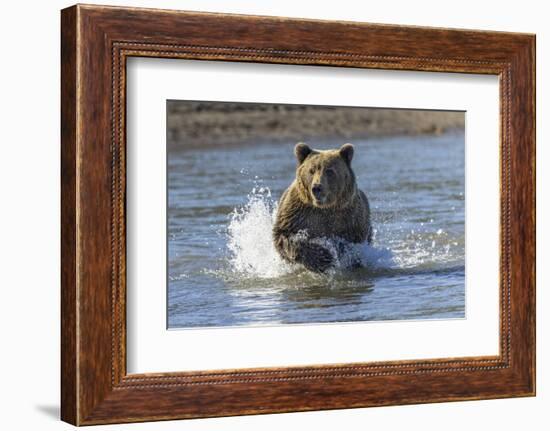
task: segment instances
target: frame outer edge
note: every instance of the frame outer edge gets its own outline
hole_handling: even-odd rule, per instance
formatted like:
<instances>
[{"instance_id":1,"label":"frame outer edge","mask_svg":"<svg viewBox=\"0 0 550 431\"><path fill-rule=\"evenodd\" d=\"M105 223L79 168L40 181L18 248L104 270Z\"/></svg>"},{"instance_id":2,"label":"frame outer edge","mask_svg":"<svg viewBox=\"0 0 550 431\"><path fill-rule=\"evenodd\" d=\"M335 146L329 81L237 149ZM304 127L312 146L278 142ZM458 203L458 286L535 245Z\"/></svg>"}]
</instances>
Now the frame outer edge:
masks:
<instances>
[{"instance_id":1,"label":"frame outer edge","mask_svg":"<svg viewBox=\"0 0 550 431\"><path fill-rule=\"evenodd\" d=\"M77 207L78 203L77 170L78 72L78 6L72 6L61 11L61 172L61 331L61 395L60 412L61 420L74 425L79 424L78 387L78 331L77 318L78 310L77 287Z\"/></svg>"},{"instance_id":2,"label":"frame outer edge","mask_svg":"<svg viewBox=\"0 0 550 431\"><path fill-rule=\"evenodd\" d=\"M525 57L523 63L526 68L525 84L527 88L526 103L530 115L525 115L528 153L527 168L530 172L527 177L529 194L526 198L530 212L529 219L530 223L528 233L529 247L527 256L527 262L530 279L530 284L525 289L529 306L527 321L528 329L529 345L527 349L528 355L528 386L527 395L536 397L536 35L530 35L527 39L527 45L524 53Z\"/></svg>"},{"instance_id":3,"label":"frame outer edge","mask_svg":"<svg viewBox=\"0 0 550 431\"><path fill-rule=\"evenodd\" d=\"M536 171L535 101L536 71L535 36L530 34L516 51L512 63L512 96L513 104L511 117L512 151L512 162L511 179L513 192L511 222L514 228L511 253L512 265L511 275L514 299L512 305L512 313L515 318L513 325L513 341L515 345L511 358L517 381L523 396L536 396L536 212Z\"/></svg>"},{"instance_id":4,"label":"frame outer edge","mask_svg":"<svg viewBox=\"0 0 550 431\"><path fill-rule=\"evenodd\" d=\"M529 132L529 144L531 151L529 163L530 167L529 177L532 183L531 193L528 197L531 205L531 213L530 218L531 226L532 242L530 252L530 274L532 278L528 293L531 307L529 319L530 332L529 332L531 348L529 350L530 356L529 367L530 365L529 374L530 379L529 390L529 396L536 396L536 365L537 367L536 358L536 285L536 218L536 35L531 35L528 40L527 57L526 63L530 69L526 80L530 91L527 102L530 108L530 121L527 125Z\"/></svg>"},{"instance_id":5,"label":"frame outer edge","mask_svg":"<svg viewBox=\"0 0 550 431\"><path fill-rule=\"evenodd\" d=\"M533 153L531 163L532 167L533 191L531 198L533 203L532 216L534 242L533 246L534 248L533 252L534 254L532 274L533 278L533 291L532 295L533 307L533 315L531 320L533 348L532 357L532 376L533 382L532 391L532 395L536 397L537 386L536 379L537 381L536 345L536 284L536 261L536 243L537 239L536 234L536 168L536 108L536 35L533 34L530 45L530 54L532 61L532 73L533 93L531 99L533 120L532 121L532 137Z\"/></svg>"}]
</instances>

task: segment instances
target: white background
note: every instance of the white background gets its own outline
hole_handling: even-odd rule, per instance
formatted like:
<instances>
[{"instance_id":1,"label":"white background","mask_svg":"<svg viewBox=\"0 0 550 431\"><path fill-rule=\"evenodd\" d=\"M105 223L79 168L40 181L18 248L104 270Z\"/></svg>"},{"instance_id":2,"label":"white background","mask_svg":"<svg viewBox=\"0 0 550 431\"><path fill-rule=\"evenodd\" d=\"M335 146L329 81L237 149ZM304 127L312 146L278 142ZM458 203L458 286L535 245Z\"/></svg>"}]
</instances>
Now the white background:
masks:
<instances>
[{"instance_id":1,"label":"white background","mask_svg":"<svg viewBox=\"0 0 550 431\"><path fill-rule=\"evenodd\" d=\"M499 259L498 245L499 191L499 85L497 76L339 68L195 61L167 59L135 58L128 62L128 131L127 158L128 190L127 207L128 373L340 363L470 356L498 355ZM452 109L466 111L466 319L383 322L359 322L340 324L277 325L269 327L214 328L166 331L166 152L166 99L207 100L435 109ZM206 87L196 82L209 82Z\"/></svg>"},{"instance_id":2,"label":"white background","mask_svg":"<svg viewBox=\"0 0 550 431\"><path fill-rule=\"evenodd\" d=\"M2 333L0 394L2 409L0 420L2 428L13 430L26 429L54 430L71 428L57 420L59 392L59 54L59 9L71 4L63 1L4 2L1 17L2 63L0 69L1 136L0 177L2 204L0 228L0 284L3 296L0 302L0 314ZM546 429L550 421L549 327L549 297L544 288L549 282L548 262L550 258L550 232L543 220L550 218L549 169L541 169L550 165L550 151L548 145L549 123L539 119L550 118L549 66L550 32L544 1L485 2L465 0L445 4L439 1L410 1L360 2L353 0L322 2L287 0L242 1L230 0L165 1L141 0L111 2L104 0L104 4L111 4L332 19L341 19L387 23L532 32L537 32L538 202L538 287L537 292L538 332L538 398L516 399L259 416L99 427L94 429L199 430L276 430L288 428L327 430L344 429L470 430L485 427L501 430Z\"/></svg>"}]
</instances>

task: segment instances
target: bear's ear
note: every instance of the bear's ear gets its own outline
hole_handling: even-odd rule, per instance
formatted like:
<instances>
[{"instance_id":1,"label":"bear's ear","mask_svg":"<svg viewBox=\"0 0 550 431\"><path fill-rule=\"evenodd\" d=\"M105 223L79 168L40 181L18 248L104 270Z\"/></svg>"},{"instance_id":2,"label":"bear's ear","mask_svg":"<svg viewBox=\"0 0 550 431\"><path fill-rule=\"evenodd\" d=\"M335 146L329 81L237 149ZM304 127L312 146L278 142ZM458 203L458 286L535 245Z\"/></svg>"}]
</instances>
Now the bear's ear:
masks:
<instances>
[{"instance_id":1,"label":"bear's ear","mask_svg":"<svg viewBox=\"0 0 550 431\"><path fill-rule=\"evenodd\" d=\"M313 150L306 144L301 142L296 144L294 151L299 164L302 164L303 162L307 157Z\"/></svg>"},{"instance_id":2,"label":"bear's ear","mask_svg":"<svg viewBox=\"0 0 550 431\"><path fill-rule=\"evenodd\" d=\"M348 143L346 143L340 148L339 153L341 157L345 160L348 165L350 165L353 158L354 152L354 148L352 144Z\"/></svg>"}]
</instances>

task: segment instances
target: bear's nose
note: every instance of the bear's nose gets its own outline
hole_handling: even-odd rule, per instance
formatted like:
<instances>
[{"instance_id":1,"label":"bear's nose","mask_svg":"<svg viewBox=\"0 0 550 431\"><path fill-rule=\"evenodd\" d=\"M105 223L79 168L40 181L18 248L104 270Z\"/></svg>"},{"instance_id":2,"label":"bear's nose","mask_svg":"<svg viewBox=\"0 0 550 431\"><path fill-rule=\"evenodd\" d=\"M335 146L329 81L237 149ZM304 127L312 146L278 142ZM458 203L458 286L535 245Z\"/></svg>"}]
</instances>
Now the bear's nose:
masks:
<instances>
[{"instance_id":1,"label":"bear's nose","mask_svg":"<svg viewBox=\"0 0 550 431\"><path fill-rule=\"evenodd\" d=\"M322 185L320 184L314 184L312 187L312 191L314 195L314 196L318 198L322 192Z\"/></svg>"}]
</instances>

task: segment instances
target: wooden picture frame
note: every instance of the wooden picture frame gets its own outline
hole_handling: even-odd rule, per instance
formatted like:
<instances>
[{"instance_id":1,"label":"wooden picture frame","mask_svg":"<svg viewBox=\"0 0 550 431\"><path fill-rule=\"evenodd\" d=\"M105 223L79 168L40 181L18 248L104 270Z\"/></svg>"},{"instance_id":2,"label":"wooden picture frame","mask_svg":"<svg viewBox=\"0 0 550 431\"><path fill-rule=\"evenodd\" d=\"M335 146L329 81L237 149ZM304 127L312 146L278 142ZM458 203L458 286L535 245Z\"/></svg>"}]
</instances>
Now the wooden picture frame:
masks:
<instances>
[{"instance_id":1,"label":"wooden picture frame","mask_svg":"<svg viewBox=\"0 0 550 431\"><path fill-rule=\"evenodd\" d=\"M525 396L535 395L535 35L386 25L79 5L62 10L61 34L62 208L62 233L61 420L80 425L360 407ZM125 151L126 60L132 56L314 65L401 70L454 72L498 75L500 79L501 194L500 243L500 355L494 356L237 370L144 374L126 374Z\"/></svg>"}]
</instances>

